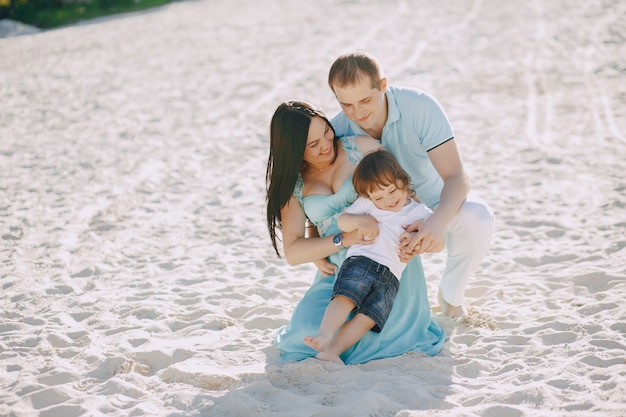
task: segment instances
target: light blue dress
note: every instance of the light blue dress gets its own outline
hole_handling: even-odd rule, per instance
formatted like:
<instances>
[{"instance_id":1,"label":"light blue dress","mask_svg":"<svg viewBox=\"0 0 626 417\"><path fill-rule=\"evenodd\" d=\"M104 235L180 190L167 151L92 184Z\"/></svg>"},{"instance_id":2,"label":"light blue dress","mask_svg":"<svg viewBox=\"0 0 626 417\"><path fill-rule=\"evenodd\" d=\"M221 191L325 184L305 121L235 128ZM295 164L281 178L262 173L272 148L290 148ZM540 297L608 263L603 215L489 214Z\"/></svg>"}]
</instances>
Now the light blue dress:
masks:
<instances>
[{"instance_id":1,"label":"light blue dress","mask_svg":"<svg viewBox=\"0 0 626 417\"><path fill-rule=\"evenodd\" d=\"M399 291L388 320L381 333L369 332L358 342L341 355L341 359L347 364L360 364L376 359L397 356L410 351L415 351L434 356L440 352L445 341L445 332L431 317L424 274L420 258L416 256L406 267L401 278ZM281 363L297 361L316 356L317 352L303 343L304 336L317 334L324 312L329 303L336 276L323 277L318 270L312 285L295 308L290 323L280 329L275 338L275 343L279 351ZM320 236L325 236L338 234L337 219L345 207L351 204L357 197L350 178L348 178L337 193L330 195L318 195L302 196L303 185L300 178L293 193L302 205L309 219L317 226ZM351 162L357 164L363 156L356 144L356 136L340 138L340 143L346 151ZM345 258L347 250L343 250L330 256L330 262L340 267Z\"/></svg>"}]
</instances>

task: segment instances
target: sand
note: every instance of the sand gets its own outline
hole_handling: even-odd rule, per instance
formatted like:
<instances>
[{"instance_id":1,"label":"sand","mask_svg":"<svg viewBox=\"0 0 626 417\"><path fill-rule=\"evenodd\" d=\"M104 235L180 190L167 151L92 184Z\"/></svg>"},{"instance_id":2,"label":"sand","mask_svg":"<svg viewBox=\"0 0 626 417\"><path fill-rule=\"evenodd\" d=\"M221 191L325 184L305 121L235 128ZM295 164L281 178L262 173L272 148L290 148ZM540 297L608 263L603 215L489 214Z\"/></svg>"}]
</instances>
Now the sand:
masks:
<instances>
[{"instance_id":1,"label":"sand","mask_svg":"<svg viewBox=\"0 0 626 417\"><path fill-rule=\"evenodd\" d=\"M20 417L131 416L441 416L527 417L548 416L626 416L626 3L618 1L380 1L198 0L38 33L17 33L0 41L0 415ZM264 179L270 115L282 100L307 99L332 115L340 109L325 82L329 65L340 52L363 49L379 57L391 84L417 87L435 94L450 117L474 189L494 207L498 225L491 250L466 289L468 318L457 322L442 318L435 303L443 255L423 256L434 318L448 331L445 347L436 358L413 354L346 367L313 359L281 366L272 340L312 281L313 265L290 266L274 256L264 223Z\"/></svg>"}]
</instances>

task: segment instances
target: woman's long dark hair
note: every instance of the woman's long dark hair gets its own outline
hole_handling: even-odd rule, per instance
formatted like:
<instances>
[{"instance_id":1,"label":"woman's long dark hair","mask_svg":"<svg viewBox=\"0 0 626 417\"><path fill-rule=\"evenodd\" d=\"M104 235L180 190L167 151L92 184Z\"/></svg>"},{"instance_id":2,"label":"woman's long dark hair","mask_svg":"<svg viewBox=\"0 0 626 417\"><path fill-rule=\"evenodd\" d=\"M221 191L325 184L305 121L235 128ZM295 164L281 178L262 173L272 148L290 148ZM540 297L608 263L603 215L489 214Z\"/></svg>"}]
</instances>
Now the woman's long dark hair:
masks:
<instances>
[{"instance_id":1,"label":"woman's long dark hair","mask_svg":"<svg viewBox=\"0 0 626 417\"><path fill-rule=\"evenodd\" d=\"M276 230L282 228L280 210L286 205L292 195L303 164L303 158L306 146L308 133L312 117L318 116L325 120L328 126L332 129L331 124L322 112L313 108L309 103L297 101L289 101L280 104L273 115L270 126L270 149L266 172L266 206L267 225L271 240L277 255L281 256L278 249ZM334 139L335 159L337 155L337 138Z\"/></svg>"}]
</instances>

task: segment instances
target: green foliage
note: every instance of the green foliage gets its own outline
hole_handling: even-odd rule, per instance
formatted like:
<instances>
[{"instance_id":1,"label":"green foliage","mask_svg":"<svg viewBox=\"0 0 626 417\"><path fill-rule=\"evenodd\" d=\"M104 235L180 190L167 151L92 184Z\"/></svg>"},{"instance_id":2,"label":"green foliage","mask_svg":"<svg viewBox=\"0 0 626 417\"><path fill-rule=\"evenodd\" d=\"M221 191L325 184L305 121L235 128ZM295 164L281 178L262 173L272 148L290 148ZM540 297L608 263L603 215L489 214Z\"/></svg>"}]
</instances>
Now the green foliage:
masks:
<instances>
[{"instance_id":1,"label":"green foliage","mask_svg":"<svg viewBox=\"0 0 626 417\"><path fill-rule=\"evenodd\" d=\"M172 0L93 0L86 2L77 2L70 4L65 4L60 0L0 0L0 18L5 17L41 28L51 28L65 25L88 19L120 13L136 11L166 4Z\"/></svg>"}]
</instances>

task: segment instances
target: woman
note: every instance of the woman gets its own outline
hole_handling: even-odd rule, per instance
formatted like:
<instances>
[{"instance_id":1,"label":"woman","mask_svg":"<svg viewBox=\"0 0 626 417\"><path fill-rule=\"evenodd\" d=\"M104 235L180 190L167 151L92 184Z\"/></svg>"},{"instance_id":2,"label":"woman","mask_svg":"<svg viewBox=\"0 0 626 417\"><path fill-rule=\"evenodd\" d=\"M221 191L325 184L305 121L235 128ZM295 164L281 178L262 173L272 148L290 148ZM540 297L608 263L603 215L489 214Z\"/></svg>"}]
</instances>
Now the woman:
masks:
<instances>
[{"instance_id":1,"label":"woman","mask_svg":"<svg viewBox=\"0 0 626 417\"><path fill-rule=\"evenodd\" d=\"M336 221L344 208L357 199L350 177L364 154L380 148L380 142L365 136L337 138L328 120L321 112L304 102L291 101L281 104L273 115L270 128L270 152L266 171L267 189L267 225L275 251L279 255L277 230L281 230L283 251L287 262L292 265L315 261L320 270L310 288L295 308L290 323L278 331L275 342L280 352L281 362L297 361L316 356L317 352L304 343L304 337L316 333L332 293L337 265L341 265L345 257L346 248L356 243L365 244L371 243L356 231L341 234ZM431 317L422 265L419 257L415 257L404 270L397 297L386 325L380 333L369 332L357 343L341 355L341 360L347 364L364 363L374 359L397 356L409 351L417 351L434 356L442 349L445 339L444 331ZM320 237L306 238L304 225L307 217L317 226Z\"/></svg>"}]
</instances>

